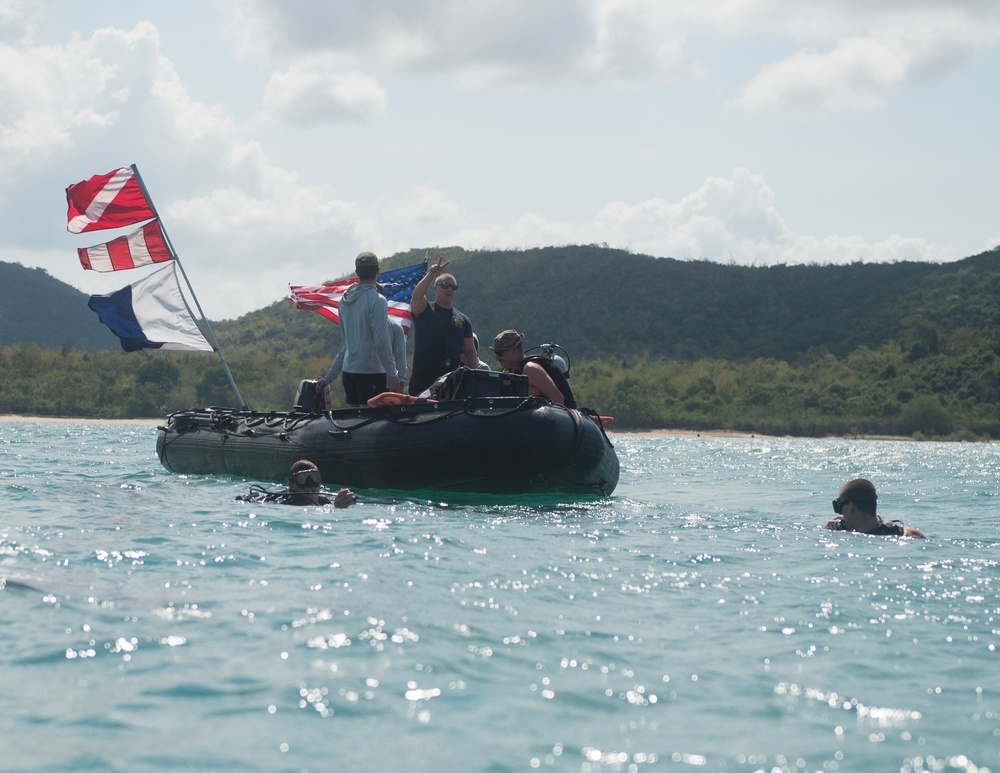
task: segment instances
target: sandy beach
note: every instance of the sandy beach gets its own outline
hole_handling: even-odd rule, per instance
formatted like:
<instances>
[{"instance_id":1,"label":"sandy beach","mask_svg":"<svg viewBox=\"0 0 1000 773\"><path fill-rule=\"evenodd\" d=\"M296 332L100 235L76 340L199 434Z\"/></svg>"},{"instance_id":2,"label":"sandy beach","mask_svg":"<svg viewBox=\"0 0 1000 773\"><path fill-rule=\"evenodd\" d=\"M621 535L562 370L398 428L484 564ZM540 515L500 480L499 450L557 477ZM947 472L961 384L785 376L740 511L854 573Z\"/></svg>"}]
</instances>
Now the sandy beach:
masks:
<instances>
[{"instance_id":1,"label":"sandy beach","mask_svg":"<svg viewBox=\"0 0 1000 773\"><path fill-rule=\"evenodd\" d=\"M12 421L46 423L63 423L68 422L91 423L105 423L112 422L117 423L153 426L163 423L163 419L105 419L83 418L49 417L41 417L18 415L0 415L0 421Z\"/></svg>"},{"instance_id":2,"label":"sandy beach","mask_svg":"<svg viewBox=\"0 0 1000 773\"><path fill-rule=\"evenodd\" d=\"M704 437L729 437L744 438L767 437L776 437L757 433L752 433L729 430L696 430L674 429L631 430L615 431L612 427L609 431L618 434L624 434L646 436Z\"/></svg>"},{"instance_id":3,"label":"sandy beach","mask_svg":"<svg viewBox=\"0 0 1000 773\"><path fill-rule=\"evenodd\" d=\"M843 439L866 440L890 440L915 442L912 437L883 435L858 435L842 436L838 435L814 436L773 435L761 433L753 433L730 430L694 430L672 429L656 429L652 430L632 430L616 433L645 436L653 436L660 435L678 437L710 437L733 438L760 438L815 439L830 440Z\"/></svg>"},{"instance_id":4,"label":"sandy beach","mask_svg":"<svg viewBox=\"0 0 1000 773\"><path fill-rule=\"evenodd\" d=\"M789 435L780 436L729 430L654 429L650 430L616 430L612 427L608 429L609 434L624 435L653 436L722 438L793 438ZM88 423L109 422L150 426L156 426L164 423L164 419L143 418L135 419L108 419L49 417L38 417L19 415L0 415L0 421L41 422L77 422ZM912 438L901 436L851 436L852 439L889 440L912 441ZM837 439L841 436L828 436L814 439Z\"/></svg>"}]
</instances>

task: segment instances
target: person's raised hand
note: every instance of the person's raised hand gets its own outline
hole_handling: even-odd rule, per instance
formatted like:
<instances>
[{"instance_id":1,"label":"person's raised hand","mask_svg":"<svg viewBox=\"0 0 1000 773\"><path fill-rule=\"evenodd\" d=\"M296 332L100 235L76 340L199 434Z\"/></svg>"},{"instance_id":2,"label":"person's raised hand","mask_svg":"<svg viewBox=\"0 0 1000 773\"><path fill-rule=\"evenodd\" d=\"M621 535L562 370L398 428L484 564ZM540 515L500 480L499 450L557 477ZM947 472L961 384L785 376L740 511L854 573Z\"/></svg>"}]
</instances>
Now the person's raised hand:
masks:
<instances>
[{"instance_id":1,"label":"person's raised hand","mask_svg":"<svg viewBox=\"0 0 1000 773\"><path fill-rule=\"evenodd\" d=\"M428 273L434 276L439 276L448 265L450 265L450 261L444 261L443 257L439 257L437 264L430 264L428 267Z\"/></svg>"}]
</instances>

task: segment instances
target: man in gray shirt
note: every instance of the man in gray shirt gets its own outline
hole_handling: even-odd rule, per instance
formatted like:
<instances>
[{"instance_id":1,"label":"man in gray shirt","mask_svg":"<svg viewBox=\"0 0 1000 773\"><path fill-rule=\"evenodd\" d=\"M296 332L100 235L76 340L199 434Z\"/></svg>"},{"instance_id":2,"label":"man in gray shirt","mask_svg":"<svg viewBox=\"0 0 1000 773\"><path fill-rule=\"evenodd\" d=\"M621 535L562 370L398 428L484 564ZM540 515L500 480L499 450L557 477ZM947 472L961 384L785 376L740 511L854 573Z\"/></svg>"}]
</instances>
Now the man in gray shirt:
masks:
<instances>
[{"instance_id":1,"label":"man in gray shirt","mask_svg":"<svg viewBox=\"0 0 1000 773\"><path fill-rule=\"evenodd\" d=\"M344 354L342 380L347 404L353 407L365 406L370 398L385 391L399 392L402 388L393 354L386 299L378 292L377 279L379 271L379 260L373 252L365 251L358 255L355 262L358 283L348 288L339 302L340 329L344 343ZM317 387L322 390L328 381L325 377L318 380Z\"/></svg>"}]
</instances>

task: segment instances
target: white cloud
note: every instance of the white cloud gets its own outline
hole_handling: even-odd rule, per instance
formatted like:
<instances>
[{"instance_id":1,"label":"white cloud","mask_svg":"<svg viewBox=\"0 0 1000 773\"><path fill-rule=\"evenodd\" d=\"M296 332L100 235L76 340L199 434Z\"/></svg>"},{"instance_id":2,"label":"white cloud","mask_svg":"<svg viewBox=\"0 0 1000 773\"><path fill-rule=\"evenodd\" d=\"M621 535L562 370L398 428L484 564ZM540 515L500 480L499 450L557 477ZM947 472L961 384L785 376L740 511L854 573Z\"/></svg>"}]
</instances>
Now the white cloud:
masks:
<instances>
[{"instance_id":1,"label":"white cloud","mask_svg":"<svg viewBox=\"0 0 1000 773\"><path fill-rule=\"evenodd\" d=\"M830 109L876 104L895 88L949 68L1000 37L1000 7L983 1L958 4L945 0L900 3L844 2L804 3L799 0L670 0L551 0L541 3L533 0L387 0L374 5L364 0L339 0L315 4L291 14L282 0L230 0L228 36L249 57L281 55L308 58L320 53L335 58L345 70L445 73L464 84L535 83L573 79L589 82L596 80L650 81L701 76L705 67L684 51L693 33L716 35L723 42L762 36L809 46L765 68L750 82L740 100L751 108L787 103Z\"/></svg>"},{"instance_id":2,"label":"white cloud","mask_svg":"<svg viewBox=\"0 0 1000 773\"><path fill-rule=\"evenodd\" d=\"M424 223L434 223L453 222L461 215L461 207L456 201L447 197L441 191L425 186L417 186L412 190L412 194L407 200L390 204L386 210L386 218L395 228L401 231L413 226Z\"/></svg>"},{"instance_id":3,"label":"white cloud","mask_svg":"<svg viewBox=\"0 0 1000 773\"><path fill-rule=\"evenodd\" d=\"M602 78L640 80L690 69L681 56L684 32L691 24L653 0L510 0L396 0L372 4L363 0L342 0L311 5L302 13L287 13L287 5L279 0L231 0L226 9L230 22L227 36L247 59L279 55L309 58L320 51L339 60L342 67L358 70L445 73L466 84L531 83L554 80Z\"/></svg>"},{"instance_id":4,"label":"white cloud","mask_svg":"<svg viewBox=\"0 0 1000 773\"><path fill-rule=\"evenodd\" d=\"M0 45L0 147L11 152L0 155L0 169L31 162L73 148L86 147L90 141L104 142L105 131L114 130L132 132L135 144L169 133L171 141L188 144L213 136L232 135L232 125L219 110L191 100L172 64L160 53L159 33L151 23L141 22L130 31L108 28L96 31L89 39L75 38L64 46L38 46L20 41L14 45Z\"/></svg>"},{"instance_id":5,"label":"white cloud","mask_svg":"<svg viewBox=\"0 0 1000 773\"><path fill-rule=\"evenodd\" d=\"M954 70L983 49L1000 41L1000 20L993 15L973 15L957 9L935 9L928 11L918 7L917 11L884 16L871 34L842 37L827 51L801 50L781 61L766 67L747 84L738 100L743 107L752 110L785 107L831 111L850 109L870 109L879 106L899 89Z\"/></svg>"},{"instance_id":6,"label":"white cloud","mask_svg":"<svg viewBox=\"0 0 1000 773\"><path fill-rule=\"evenodd\" d=\"M237 64L210 29L199 40L212 56L190 58L174 34L183 24L170 3L150 9L151 22L89 30L80 16L38 43L40 4L0 2L0 226L6 246L0 258L39 266L89 292L106 292L134 279L80 271L73 250L100 241L65 234L63 188L72 182L134 161L140 168L209 316L234 316L282 297L288 282L311 283L345 274L361 248L384 254L422 246L518 247L601 242L653 255L755 263L914 259L949 260L967 252L924 238L933 222L981 242L975 223L989 193L962 191L967 200L932 218L934 204L896 195L884 237L868 212L852 211L850 201L823 214L827 235L798 234L789 224L802 214L764 179L796 180L787 163L808 163L808 148L785 156L764 146L796 138L788 131L755 147L760 127L726 110L720 68L768 59L776 63L747 86L748 106L798 105L825 108L874 104L983 50L996 39L994 6L966 4L949 15L936 0L904 4L800 3L787 0L560 0L550 3L525 0L400 0L287 4L264 0L235 3L229 32L257 57ZM696 175L721 152L732 166L750 163L764 175L741 168L685 190L665 186ZM894 168L869 154L864 173L890 191ZM666 91L665 79L706 74L705 89ZM525 170L540 182L527 205L510 181ZM954 180L926 163L928 188L954 190ZM675 175L661 189L626 200L622 191L649 190L651 174ZM723 50L702 72L691 57L692 40L706 57ZM729 60L729 35L754 54ZM989 151L971 142L965 158L979 152L986 159L980 177L989 178ZM945 151L956 144L943 121L937 128ZM831 172L829 201L848 186ZM573 79L587 88L552 89L551 83ZM474 84L486 94L471 96L454 85ZM563 161L579 148L579 171ZM945 226L958 213L965 221Z\"/></svg>"},{"instance_id":7,"label":"white cloud","mask_svg":"<svg viewBox=\"0 0 1000 773\"><path fill-rule=\"evenodd\" d=\"M0 258L45 266L53 275L91 292L109 291L130 280L109 276L95 277L80 270L73 250L101 242L106 234L72 237L64 232L62 191L69 183L136 161L170 236L198 289L197 274L208 288L239 287L230 296L216 291L201 299L207 314L219 318L276 300L289 280L309 280L317 273L316 255L343 254L343 270L330 265L322 269L324 277L343 273L356 241L369 242L377 230L373 217L355 202L339 200L322 186L300 184L296 173L273 164L259 143L242 138L232 118L219 107L193 100L172 62L162 54L158 29L144 22L127 31L109 27L61 46L37 46L26 40L0 47L0 145L0 199L4 204L4 238L10 247ZM263 286L262 279L281 273L284 279Z\"/></svg>"},{"instance_id":8,"label":"white cloud","mask_svg":"<svg viewBox=\"0 0 1000 773\"><path fill-rule=\"evenodd\" d=\"M609 202L587 223L550 222L538 215L525 215L509 225L466 229L441 243L455 243L485 247L517 248L576 243L599 243L655 256L763 265L817 263L884 262L898 260L947 260L952 256L924 239L893 235L872 243L857 235L819 238L793 233L776 209L774 192L762 176L738 167L730 178L709 178L701 187L675 203L656 198L632 204L619 201Z\"/></svg>"},{"instance_id":9,"label":"white cloud","mask_svg":"<svg viewBox=\"0 0 1000 773\"><path fill-rule=\"evenodd\" d=\"M264 111L293 123L308 123L344 120L364 120L383 112L386 107L386 93L375 78L356 72L336 72L334 63L321 58L298 63L288 70L271 74L264 96Z\"/></svg>"},{"instance_id":10,"label":"white cloud","mask_svg":"<svg viewBox=\"0 0 1000 773\"><path fill-rule=\"evenodd\" d=\"M11 169L22 155L42 152L47 148L70 144L73 132L90 126L105 127L115 119L117 105L115 99L98 99L115 80L115 68L95 58L89 45L76 41L63 48L0 43L0 149L5 151L0 157L0 168Z\"/></svg>"},{"instance_id":11,"label":"white cloud","mask_svg":"<svg viewBox=\"0 0 1000 773\"><path fill-rule=\"evenodd\" d=\"M780 106L831 111L847 109L870 109L880 105L901 86L941 66L953 66L956 60L966 57L972 53L957 46L947 46L944 41L935 41L935 46L922 48L900 39L853 38L839 41L834 49L826 53L802 51L777 64L769 66L747 84L739 100L741 105L752 110Z\"/></svg>"}]
</instances>

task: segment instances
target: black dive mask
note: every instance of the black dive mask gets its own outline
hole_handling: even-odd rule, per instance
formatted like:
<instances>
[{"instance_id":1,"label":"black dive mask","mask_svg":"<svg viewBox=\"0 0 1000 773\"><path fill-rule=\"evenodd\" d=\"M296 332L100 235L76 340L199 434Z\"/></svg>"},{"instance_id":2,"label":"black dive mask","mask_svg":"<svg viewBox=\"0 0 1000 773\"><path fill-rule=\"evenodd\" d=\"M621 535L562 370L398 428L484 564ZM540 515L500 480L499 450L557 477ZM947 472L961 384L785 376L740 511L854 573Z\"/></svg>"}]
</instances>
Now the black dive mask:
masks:
<instances>
[{"instance_id":1,"label":"black dive mask","mask_svg":"<svg viewBox=\"0 0 1000 773\"><path fill-rule=\"evenodd\" d=\"M832 500L833 509L836 514L842 514L844 505L852 502L869 504L874 505L877 501L877 494L873 491L864 491L847 498L839 497L836 499Z\"/></svg>"},{"instance_id":2,"label":"black dive mask","mask_svg":"<svg viewBox=\"0 0 1000 773\"><path fill-rule=\"evenodd\" d=\"M322 483L318 469L311 469L298 472L292 475L291 479L299 489L318 489Z\"/></svg>"}]
</instances>

